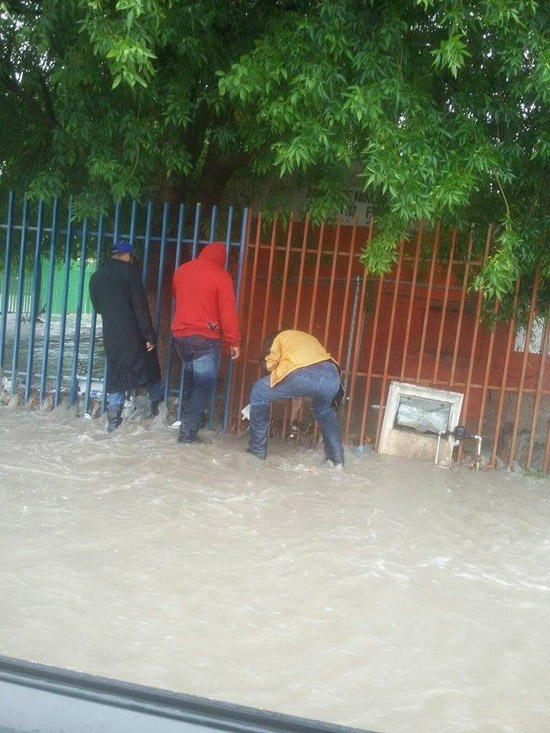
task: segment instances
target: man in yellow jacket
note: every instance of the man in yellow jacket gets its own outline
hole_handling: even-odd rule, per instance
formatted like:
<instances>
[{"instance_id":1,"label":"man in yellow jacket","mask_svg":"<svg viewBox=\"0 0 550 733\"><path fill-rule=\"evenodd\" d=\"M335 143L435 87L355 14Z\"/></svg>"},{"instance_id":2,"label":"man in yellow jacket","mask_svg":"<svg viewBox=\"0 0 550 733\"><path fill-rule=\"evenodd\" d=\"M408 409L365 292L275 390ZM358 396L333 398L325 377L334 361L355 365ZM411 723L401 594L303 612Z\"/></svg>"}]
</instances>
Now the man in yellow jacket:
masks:
<instances>
[{"instance_id":1,"label":"man in yellow jacket","mask_svg":"<svg viewBox=\"0 0 550 733\"><path fill-rule=\"evenodd\" d=\"M250 427L248 452L262 459L266 457L269 426L270 405L273 400L312 397L314 412L323 437L326 459L336 466L343 465L343 447L340 427L337 419L335 401L340 394L341 385L339 368L336 362L315 337L307 333L295 330L283 330L267 338L261 357L268 375L258 380L252 387L250 398Z\"/></svg>"}]
</instances>

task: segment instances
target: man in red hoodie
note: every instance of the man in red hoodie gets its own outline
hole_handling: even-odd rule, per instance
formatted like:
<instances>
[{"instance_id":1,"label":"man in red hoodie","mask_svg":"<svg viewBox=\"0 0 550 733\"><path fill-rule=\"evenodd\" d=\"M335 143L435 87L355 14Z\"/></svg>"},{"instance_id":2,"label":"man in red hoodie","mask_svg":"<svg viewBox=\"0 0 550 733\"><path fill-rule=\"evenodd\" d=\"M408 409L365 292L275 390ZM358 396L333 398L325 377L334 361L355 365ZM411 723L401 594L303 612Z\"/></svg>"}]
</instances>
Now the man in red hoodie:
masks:
<instances>
[{"instance_id":1,"label":"man in red hoodie","mask_svg":"<svg viewBox=\"0 0 550 733\"><path fill-rule=\"evenodd\" d=\"M221 353L221 338L227 341L230 347L232 360L240 356L240 342L241 338L232 279L225 269L226 247L223 242L214 242L203 249L197 258L180 266L174 273L172 291L176 302L171 326L175 343L184 367L190 374L192 382L191 392L182 416L178 442L185 443L196 443L203 413L215 388Z\"/></svg>"}]
</instances>

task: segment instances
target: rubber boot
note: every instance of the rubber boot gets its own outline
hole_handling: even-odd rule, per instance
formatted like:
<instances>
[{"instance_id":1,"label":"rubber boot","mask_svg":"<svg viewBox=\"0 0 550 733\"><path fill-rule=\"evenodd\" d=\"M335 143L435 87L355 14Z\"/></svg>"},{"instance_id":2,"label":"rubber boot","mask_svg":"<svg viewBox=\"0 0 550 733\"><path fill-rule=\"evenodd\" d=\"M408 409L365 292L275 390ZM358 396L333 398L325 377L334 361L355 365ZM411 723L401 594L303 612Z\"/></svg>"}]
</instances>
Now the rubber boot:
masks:
<instances>
[{"instance_id":1,"label":"rubber boot","mask_svg":"<svg viewBox=\"0 0 550 733\"><path fill-rule=\"evenodd\" d=\"M122 422L122 407L107 408L108 419L107 432L110 433L112 432L120 426Z\"/></svg>"}]
</instances>

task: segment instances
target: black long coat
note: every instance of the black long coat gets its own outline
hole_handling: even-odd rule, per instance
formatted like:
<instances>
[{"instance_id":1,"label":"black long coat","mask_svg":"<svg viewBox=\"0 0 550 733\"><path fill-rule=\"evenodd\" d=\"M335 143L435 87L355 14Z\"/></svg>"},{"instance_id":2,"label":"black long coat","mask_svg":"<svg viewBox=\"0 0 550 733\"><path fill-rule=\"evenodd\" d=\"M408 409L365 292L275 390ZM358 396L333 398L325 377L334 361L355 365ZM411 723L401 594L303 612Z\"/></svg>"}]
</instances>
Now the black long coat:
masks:
<instances>
[{"instance_id":1,"label":"black long coat","mask_svg":"<svg viewBox=\"0 0 550 733\"><path fill-rule=\"evenodd\" d=\"M107 363L107 392L119 392L133 389L160 381L161 375L156 349L147 353L146 342L157 343L155 335L140 271L135 265L113 258L101 266L91 277L89 286L92 303L96 311L101 314L103 325L103 340Z\"/></svg>"}]
</instances>

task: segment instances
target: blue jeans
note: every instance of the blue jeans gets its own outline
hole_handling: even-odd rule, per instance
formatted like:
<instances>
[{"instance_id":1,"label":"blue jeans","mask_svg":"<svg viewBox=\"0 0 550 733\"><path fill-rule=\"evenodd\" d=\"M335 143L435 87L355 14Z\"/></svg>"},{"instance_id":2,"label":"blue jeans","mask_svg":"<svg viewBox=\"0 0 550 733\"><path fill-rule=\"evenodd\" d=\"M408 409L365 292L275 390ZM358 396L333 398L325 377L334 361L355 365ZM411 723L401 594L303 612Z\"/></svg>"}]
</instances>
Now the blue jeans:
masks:
<instances>
[{"instance_id":1,"label":"blue jeans","mask_svg":"<svg viewBox=\"0 0 550 733\"><path fill-rule=\"evenodd\" d=\"M191 388L188 400L183 410L178 440L184 443L190 443L196 440L204 412L209 402L216 385L221 355L221 343L219 339L209 339L199 335L173 339L184 368L191 374Z\"/></svg>"},{"instance_id":2,"label":"blue jeans","mask_svg":"<svg viewBox=\"0 0 550 733\"><path fill-rule=\"evenodd\" d=\"M147 387L151 402L156 403L161 402L164 398L164 386L162 380L153 384L147 386ZM107 394L107 405L108 409L115 409L123 406L125 401L125 391L119 392L111 392Z\"/></svg>"},{"instance_id":3,"label":"blue jeans","mask_svg":"<svg viewBox=\"0 0 550 733\"><path fill-rule=\"evenodd\" d=\"M314 413L323 437L326 458L337 464L343 464L343 447L341 433L335 409L332 404L340 386L340 376L336 365L328 360L306 367L300 368L292 372L274 387L270 387L270 377L266 376L258 380L252 387L250 398L250 417L249 452L262 459L266 457L269 427L270 405L273 400L303 397L312 397Z\"/></svg>"}]
</instances>

